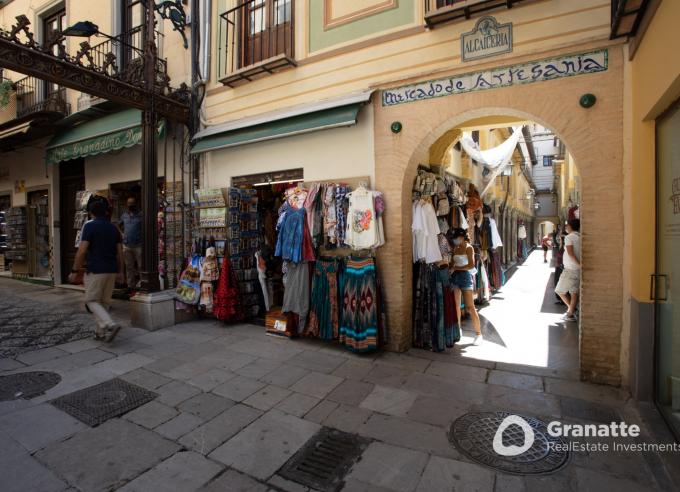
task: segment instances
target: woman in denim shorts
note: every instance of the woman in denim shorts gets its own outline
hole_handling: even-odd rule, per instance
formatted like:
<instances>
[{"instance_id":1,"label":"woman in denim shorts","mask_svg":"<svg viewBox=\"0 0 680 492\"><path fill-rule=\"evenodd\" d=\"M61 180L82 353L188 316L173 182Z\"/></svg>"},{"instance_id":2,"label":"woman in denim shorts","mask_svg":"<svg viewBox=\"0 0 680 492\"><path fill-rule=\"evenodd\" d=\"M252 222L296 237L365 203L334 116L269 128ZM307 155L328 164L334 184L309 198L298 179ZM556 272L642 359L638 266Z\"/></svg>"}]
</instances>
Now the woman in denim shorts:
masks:
<instances>
[{"instance_id":1,"label":"woman in denim shorts","mask_svg":"<svg viewBox=\"0 0 680 492\"><path fill-rule=\"evenodd\" d=\"M474 263L474 248L470 245L467 233L464 229L456 229L453 234L453 243L454 243L452 272L451 277L451 283L455 288L456 311L460 321L461 317L461 292L466 307L471 317L476 335L472 345L480 345L483 340L481 332L480 319L474 304L473 293L473 273L475 270Z\"/></svg>"}]
</instances>

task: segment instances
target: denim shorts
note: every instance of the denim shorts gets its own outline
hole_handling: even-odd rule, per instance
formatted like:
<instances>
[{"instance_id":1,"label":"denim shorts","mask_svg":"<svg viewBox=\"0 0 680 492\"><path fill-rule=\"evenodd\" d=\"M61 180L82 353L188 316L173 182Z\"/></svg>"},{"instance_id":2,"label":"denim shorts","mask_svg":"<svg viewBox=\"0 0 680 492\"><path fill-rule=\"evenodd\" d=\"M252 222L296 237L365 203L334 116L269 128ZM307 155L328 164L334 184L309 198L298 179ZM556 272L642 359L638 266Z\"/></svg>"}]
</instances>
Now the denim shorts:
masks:
<instances>
[{"instance_id":1,"label":"denim shorts","mask_svg":"<svg viewBox=\"0 0 680 492\"><path fill-rule=\"evenodd\" d=\"M453 272L451 276L451 285L460 289L461 290L473 290L473 283L472 274L468 271L463 271L459 270Z\"/></svg>"}]
</instances>

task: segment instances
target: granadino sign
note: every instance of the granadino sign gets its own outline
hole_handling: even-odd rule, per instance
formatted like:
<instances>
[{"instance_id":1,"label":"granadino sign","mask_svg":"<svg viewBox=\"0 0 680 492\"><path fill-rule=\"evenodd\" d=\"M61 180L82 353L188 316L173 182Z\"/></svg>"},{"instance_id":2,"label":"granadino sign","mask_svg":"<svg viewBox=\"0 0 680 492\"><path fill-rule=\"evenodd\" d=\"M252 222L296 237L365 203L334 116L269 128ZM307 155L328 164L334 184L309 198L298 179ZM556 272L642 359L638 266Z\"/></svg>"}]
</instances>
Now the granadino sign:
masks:
<instances>
[{"instance_id":1,"label":"granadino sign","mask_svg":"<svg viewBox=\"0 0 680 492\"><path fill-rule=\"evenodd\" d=\"M477 91L506 87L606 71L608 67L608 49L603 49L595 51L558 57L463 74L451 77L439 79L388 89L382 91L382 103L383 107Z\"/></svg>"},{"instance_id":2,"label":"granadino sign","mask_svg":"<svg viewBox=\"0 0 680 492\"><path fill-rule=\"evenodd\" d=\"M500 54L511 52L513 48L513 40L512 23L499 24L495 17L487 16L478 20L473 30L462 34L461 39L461 51L462 61L465 62Z\"/></svg>"}]
</instances>

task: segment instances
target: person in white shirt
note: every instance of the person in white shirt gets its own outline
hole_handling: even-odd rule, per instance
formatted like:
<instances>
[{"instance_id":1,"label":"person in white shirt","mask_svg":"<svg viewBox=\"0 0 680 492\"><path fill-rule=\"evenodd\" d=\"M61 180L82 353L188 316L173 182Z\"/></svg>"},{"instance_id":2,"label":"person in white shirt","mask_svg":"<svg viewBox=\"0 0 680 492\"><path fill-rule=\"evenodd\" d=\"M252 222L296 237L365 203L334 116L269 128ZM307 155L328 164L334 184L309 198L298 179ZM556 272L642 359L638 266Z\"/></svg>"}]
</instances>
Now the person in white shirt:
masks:
<instances>
[{"instance_id":1,"label":"person in white shirt","mask_svg":"<svg viewBox=\"0 0 680 492\"><path fill-rule=\"evenodd\" d=\"M568 307L568 309L564 316L565 321L576 321L577 319L575 314L578 303L579 290L580 284L581 262L580 219L571 219L566 225L567 235L564 240L564 244L565 248L563 258L564 269L554 290Z\"/></svg>"}]
</instances>

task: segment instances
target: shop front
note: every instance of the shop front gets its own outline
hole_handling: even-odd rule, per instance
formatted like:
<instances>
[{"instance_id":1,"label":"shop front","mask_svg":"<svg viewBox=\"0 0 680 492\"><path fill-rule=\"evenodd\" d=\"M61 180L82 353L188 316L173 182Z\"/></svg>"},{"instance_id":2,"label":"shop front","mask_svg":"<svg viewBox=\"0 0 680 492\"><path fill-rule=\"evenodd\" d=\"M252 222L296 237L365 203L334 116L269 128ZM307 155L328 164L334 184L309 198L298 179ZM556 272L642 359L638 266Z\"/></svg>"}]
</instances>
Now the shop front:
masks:
<instances>
[{"instance_id":1,"label":"shop front","mask_svg":"<svg viewBox=\"0 0 680 492\"><path fill-rule=\"evenodd\" d=\"M655 303L655 399L660 410L674 432L676 436L680 436L680 304L672 280L680 277L680 258L677 253L680 240L680 142L678 138L680 131L680 104L676 103L656 121L657 182L656 233L656 262L652 288L652 297Z\"/></svg>"},{"instance_id":2,"label":"shop front","mask_svg":"<svg viewBox=\"0 0 680 492\"><path fill-rule=\"evenodd\" d=\"M459 70L432 74L429 78L406 79L382 88L374 99L376 187L382 191L388 204L384 220L389 242L378 254L378 263L386 289L385 298L390 337L388 349L404 352L413 344L412 323L397 320L410 320L412 311L413 257L411 192L420 165L428 160L433 145L447 132L490 117L505 117L510 121L532 121L549 128L565 143L583 174L583 209L598 211L583 216L583 255L580 350L581 377L587 380L616 385L621 384L621 348L626 341L622 336L623 291L612 286L622 286L622 250L603 252L603 245L622 241L621 187L622 183L622 130L619 123L623 109L622 69L623 59L621 46L571 46L568 52L549 52L539 55L519 57L509 66L477 65L473 71ZM509 208L497 219L502 226L505 262L522 257L531 244L534 235L532 213ZM591 107L581 106L581 97L593 93L598 103Z\"/></svg>"},{"instance_id":3,"label":"shop front","mask_svg":"<svg viewBox=\"0 0 680 492\"><path fill-rule=\"evenodd\" d=\"M67 277L72 267L82 225L88 218L86 209L88 197L95 194L107 197L111 205L111 221L119 223L129 198L135 198L139 204L141 197L141 112L137 110L124 110L75 125L55 135L47 145L45 160L49 170L58 175L59 201L59 226L57 232L60 245L58 259L55 263L55 277L59 283L67 283ZM159 210L152 213L159 213L160 242L159 269L163 285L173 286L181 267L182 249L185 242L182 236L181 218L177 205L183 198L183 183L191 180L179 163L182 157L182 134L170 133L162 122L159 128L159 165L158 176Z\"/></svg>"},{"instance_id":4,"label":"shop front","mask_svg":"<svg viewBox=\"0 0 680 492\"><path fill-rule=\"evenodd\" d=\"M385 205L379 190L374 187L371 90L209 128L198 134L192 152L203 157L201 184L195 195L197 226L193 232L193 254L187 260L191 266L185 272L177 292L184 308L204 316L212 316L225 321L244 319L264 324L272 335L304 336L337 342L349 350L360 352L375 350L385 342L380 275L376 272L375 255L384 242L382 219Z\"/></svg>"}]
</instances>

